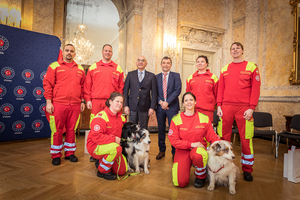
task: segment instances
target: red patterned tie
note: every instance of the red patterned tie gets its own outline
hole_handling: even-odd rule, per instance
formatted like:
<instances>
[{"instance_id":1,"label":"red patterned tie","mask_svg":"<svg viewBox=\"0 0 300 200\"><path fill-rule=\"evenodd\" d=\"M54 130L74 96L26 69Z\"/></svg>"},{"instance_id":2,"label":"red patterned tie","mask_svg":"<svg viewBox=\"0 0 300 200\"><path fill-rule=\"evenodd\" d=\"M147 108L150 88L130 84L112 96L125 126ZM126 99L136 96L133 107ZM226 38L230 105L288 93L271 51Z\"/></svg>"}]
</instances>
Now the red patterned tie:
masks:
<instances>
[{"instance_id":1,"label":"red patterned tie","mask_svg":"<svg viewBox=\"0 0 300 200\"><path fill-rule=\"evenodd\" d=\"M166 100L167 96L167 80L166 76L167 78L167 73L163 73L164 77L163 78L163 90L164 100Z\"/></svg>"}]
</instances>

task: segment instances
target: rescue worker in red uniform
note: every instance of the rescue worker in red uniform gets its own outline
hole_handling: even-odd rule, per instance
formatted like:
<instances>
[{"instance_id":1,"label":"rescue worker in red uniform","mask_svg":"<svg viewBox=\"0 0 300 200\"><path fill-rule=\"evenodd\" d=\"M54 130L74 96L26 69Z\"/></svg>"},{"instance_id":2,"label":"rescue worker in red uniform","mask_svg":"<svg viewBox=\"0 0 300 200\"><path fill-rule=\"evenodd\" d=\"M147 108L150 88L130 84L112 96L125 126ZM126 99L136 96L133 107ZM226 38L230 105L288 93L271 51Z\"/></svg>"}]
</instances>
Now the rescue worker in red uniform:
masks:
<instances>
[{"instance_id":1,"label":"rescue worker in red uniform","mask_svg":"<svg viewBox=\"0 0 300 200\"><path fill-rule=\"evenodd\" d=\"M231 45L230 52L233 58L233 62L223 67L221 70L218 93L217 102L218 109L217 114L221 119L218 128L218 133L224 140L231 141L232 125L235 118L238 127L241 143L241 150L242 152L241 157L242 169L244 173L244 180L248 181L252 181L254 176L250 175L253 171L254 156L252 139L254 132L253 117L252 115L258 102L260 93L260 79L258 67L254 63L246 61L243 58L244 50L242 44L238 42L235 42Z\"/></svg>"},{"instance_id":2,"label":"rescue worker in red uniform","mask_svg":"<svg viewBox=\"0 0 300 200\"><path fill-rule=\"evenodd\" d=\"M208 154L206 150L207 142L214 143L212 142L220 140L218 136L214 131L210 121L209 117L199 112L195 111L196 99L193 93L188 92L183 95L182 102L185 107L185 111L173 117L172 120L168 135L171 145L175 147L176 149L172 171L172 178L174 186L184 187L189 184L191 164L192 164L196 167L195 176L196 174L196 179L194 183L194 187L200 188L204 186L206 175L206 167L208 158Z\"/></svg>"},{"instance_id":3,"label":"rescue worker in red uniform","mask_svg":"<svg viewBox=\"0 0 300 200\"><path fill-rule=\"evenodd\" d=\"M124 175L128 168L126 159L124 155L122 155L122 148L120 145L121 136L122 132L122 127L126 121L125 117L120 112L122 108L124 99L122 94L118 93L112 93L106 102L106 106L104 110L98 113L94 118L91 123L91 130L88 136L86 146L89 153L93 158L97 159L96 162L97 170L98 168L97 176L103 178L107 180L114 180L118 177L116 174L120 175Z\"/></svg>"},{"instance_id":4,"label":"rescue worker in red uniform","mask_svg":"<svg viewBox=\"0 0 300 200\"><path fill-rule=\"evenodd\" d=\"M109 97L112 92L116 92L123 93L124 81L124 74L122 68L117 64L112 61L111 58L113 54L112 50L112 46L108 44L105 44L102 49L102 53L103 59L98 62L91 65L88 70L84 86L84 96L87 103L87 108L91 109L90 123L94 116L100 111L104 110L106 101Z\"/></svg>"},{"instance_id":5,"label":"rescue worker in red uniform","mask_svg":"<svg viewBox=\"0 0 300 200\"><path fill-rule=\"evenodd\" d=\"M80 112L84 110L85 106L83 96L83 88L85 77L84 68L78 64L73 60L75 56L75 49L72 44L68 44L64 47L63 54L63 60L58 61L53 63L49 66L43 82L44 91L44 96L46 100L46 110L50 115L50 120L49 122L51 130L51 146L50 153L52 156L52 165L60 165L63 147L65 151L65 159L68 159L72 162L77 162L78 160L74 153L76 149L75 136L75 131L77 128L80 116ZM63 145L64 126L66 129L65 141Z\"/></svg>"},{"instance_id":6,"label":"rescue worker in red uniform","mask_svg":"<svg viewBox=\"0 0 300 200\"><path fill-rule=\"evenodd\" d=\"M216 75L212 73L211 73L209 69L206 69L208 65L208 60L207 56L201 55L196 59L197 70L194 74L190 75L186 81L186 92L191 92L195 95L197 99L196 110L197 111L206 115L209 117L211 122L213 122L213 113L215 109L217 95L218 85L218 79Z\"/></svg>"}]
</instances>

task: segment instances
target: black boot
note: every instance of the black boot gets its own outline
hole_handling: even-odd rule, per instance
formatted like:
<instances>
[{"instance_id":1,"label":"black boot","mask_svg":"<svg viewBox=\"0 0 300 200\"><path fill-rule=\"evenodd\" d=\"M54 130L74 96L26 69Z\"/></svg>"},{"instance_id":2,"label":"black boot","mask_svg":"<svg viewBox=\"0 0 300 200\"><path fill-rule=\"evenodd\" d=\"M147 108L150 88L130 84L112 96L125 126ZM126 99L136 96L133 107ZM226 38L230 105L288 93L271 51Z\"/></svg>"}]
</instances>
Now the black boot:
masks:
<instances>
[{"instance_id":1,"label":"black boot","mask_svg":"<svg viewBox=\"0 0 300 200\"><path fill-rule=\"evenodd\" d=\"M117 175L112 173L113 172L106 173L102 173L98 171L97 172L97 176L101 178L103 178L107 180L115 180L117 177Z\"/></svg>"},{"instance_id":2,"label":"black boot","mask_svg":"<svg viewBox=\"0 0 300 200\"><path fill-rule=\"evenodd\" d=\"M57 157L52 160L52 164L56 166L59 165L60 165L61 161L60 157Z\"/></svg>"},{"instance_id":3,"label":"black boot","mask_svg":"<svg viewBox=\"0 0 300 200\"><path fill-rule=\"evenodd\" d=\"M244 172L244 179L245 181L249 181L249 182L253 181L253 175L252 177L251 173L247 172Z\"/></svg>"},{"instance_id":4,"label":"black boot","mask_svg":"<svg viewBox=\"0 0 300 200\"><path fill-rule=\"evenodd\" d=\"M78 162L78 158L73 154L67 157L64 158L71 161L69 162Z\"/></svg>"},{"instance_id":5,"label":"black boot","mask_svg":"<svg viewBox=\"0 0 300 200\"><path fill-rule=\"evenodd\" d=\"M205 183L205 179L201 179L197 178L196 179L194 183L194 187L198 188L202 188L203 187Z\"/></svg>"}]
</instances>

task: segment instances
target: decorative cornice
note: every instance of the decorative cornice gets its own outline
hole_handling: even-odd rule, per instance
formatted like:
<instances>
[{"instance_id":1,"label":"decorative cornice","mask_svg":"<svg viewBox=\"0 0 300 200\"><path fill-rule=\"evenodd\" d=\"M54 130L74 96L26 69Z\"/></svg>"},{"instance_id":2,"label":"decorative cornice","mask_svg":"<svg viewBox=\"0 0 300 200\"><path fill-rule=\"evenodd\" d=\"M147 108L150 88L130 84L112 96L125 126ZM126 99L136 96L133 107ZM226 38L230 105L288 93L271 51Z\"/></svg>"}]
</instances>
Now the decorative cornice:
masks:
<instances>
[{"instance_id":1,"label":"decorative cornice","mask_svg":"<svg viewBox=\"0 0 300 200\"><path fill-rule=\"evenodd\" d=\"M124 16L126 16L126 23L135 15L142 15L143 8L143 4L142 1L138 1L140 2L136 2L132 4L131 5L125 13L121 18L117 25L119 26L119 30L123 29L124 25Z\"/></svg>"},{"instance_id":2,"label":"decorative cornice","mask_svg":"<svg viewBox=\"0 0 300 200\"><path fill-rule=\"evenodd\" d=\"M213 46L220 47L221 45L219 41L219 36L225 33L226 30L221 28L214 27L200 24L192 23L184 21L180 21L178 25L179 25L180 31L179 35L178 40L185 41L200 43L207 43L209 46Z\"/></svg>"},{"instance_id":3,"label":"decorative cornice","mask_svg":"<svg viewBox=\"0 0 300 200\"><path fill-rule=\"evenodd\" d=\"M300 96L260 96L259 101L260 102L273 102L290 103L299 103L300 101Z\"/></svg>"}]
</instances>

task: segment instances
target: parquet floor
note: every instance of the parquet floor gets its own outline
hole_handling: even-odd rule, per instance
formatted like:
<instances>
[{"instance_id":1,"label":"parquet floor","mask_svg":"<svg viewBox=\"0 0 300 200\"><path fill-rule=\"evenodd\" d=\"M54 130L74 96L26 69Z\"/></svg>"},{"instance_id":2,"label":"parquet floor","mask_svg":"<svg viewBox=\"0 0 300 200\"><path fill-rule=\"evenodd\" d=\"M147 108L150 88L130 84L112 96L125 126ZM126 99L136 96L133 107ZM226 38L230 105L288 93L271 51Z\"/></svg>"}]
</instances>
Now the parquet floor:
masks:
<instances>
[{"instance_id":1,"label":"parquet floor","mask_svg":"<svg viewBox=\"0 0 300 200\"><path fill-rule=\"evenodd\" d=\"M89 155L84 153L84 135L77 139L77 150L76 155L79 159L79 163L72 163L67 160L63 159L60 166L53 166L49 155L50 139L41 139L22 142L18 142L0 143L0 199L13 199L17 200L34 199L53 199L57 200L62 199L171 199L212 199L216 200L223 199L247 199L245 200L257 199L261 200L266 199L274 200L279 199L300 199L300 184L295 184L286 180L283 176L283 154L286 150L286 146L281 143L280 148L279 158L275 159L274 154L270 154L270 148L271 142L257 138L253 139L254 143L255 159L253 177L254 175L254 182L247 182L243 180L243 176L238 177L236 189L237 194L233 196L228 193L228 188L224 187L218 187L212 192L207 191L208 182L204 188L194 188L193 184L195 177L193 173L194 167L191 172L190 184L184 188L178 188L172 185L171 175L172 161L169 147L166 153L166 157L159 161L154 158L158 152L157 141L157 134L151 134L151 148L150 152L151 166L149 175L142 173L138 175L130 177L122 181L107 181L96 176L96 169L93 163L89 162ZM235 162L241 169L240 160L240 146L235 145L236 158Z\"/></svg>"}]
</instances>

